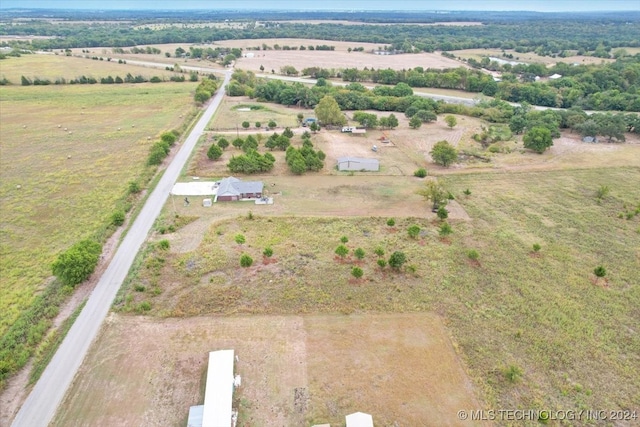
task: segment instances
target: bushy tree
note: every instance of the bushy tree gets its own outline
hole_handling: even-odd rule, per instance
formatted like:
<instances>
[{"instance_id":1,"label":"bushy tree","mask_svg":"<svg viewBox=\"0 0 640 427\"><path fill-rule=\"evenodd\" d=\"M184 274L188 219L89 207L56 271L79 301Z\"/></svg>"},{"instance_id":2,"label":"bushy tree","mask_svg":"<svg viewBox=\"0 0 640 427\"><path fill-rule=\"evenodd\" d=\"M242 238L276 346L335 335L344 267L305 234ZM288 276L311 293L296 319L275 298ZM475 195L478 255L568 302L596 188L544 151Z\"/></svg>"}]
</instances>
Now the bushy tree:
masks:
<instances>
[{"instance_id":1,"label":"bushy tree","mask_svg":"<svg viewBox=\"0 0 640 427\"><path fill-rule=\"evenodd\" d=\"M102 249L101 245L96 241L86 239L75 244L59 255L52 265L52 273L65 285L74 286L88 279L95 269L99 259Z\"/></svg>"},{"instance_id":2,"label":"bushy tree","mask_svg":"<svg viewBox=\"0 0 640 427\"><path fill-rule=\"evenodd\" d=\"M447 196L447 191L435 181L428 181L423 188L417 191L417 195L418 194L424 197L426 201L430 201L432 204L432 210L437 210L441 206L446 205L448 199Z\"/></svg>"},{"instance_id":3,"label":"bushy tree","mask_svg":"<svg viewBox=\"0 0 640 427\"><path fill-rule=\"evenodd\" d=\"M447 167L456 161L458 157L458 153L456 149L450 144L445 139L436 143L430 153L431 156L436 164L443 165L441 166Z\"/></svg>"},{"instance_id":4,"label":"bushy tree","mask_svg":"<svg viewBox=\"0 0 640 427\"><path fill-rule=\"evenodd\" d=\"M170 145L168 146L173 146L175 143L177 139L176 135L172 132L163 132L160 137L161 141L165 142L166 143Z\"/></svg>"},{"instance_id":5,"label":"bushy tree","mask_svg":"<svg viewBox=\"0 0 640 427\"><path fill-rule=\"evenodd\" d=\"M453 128L457 125L457 120L455 116L451 115L447 115L445 118L445 121L448 127Z\"/></svg>"},{"instance_id":6,"label":"bushy tree","mask_svg":"<svg viewBox=\"0 0 640 427\"><path fill-rule=\"evenodd\" d=\"M448 213L447 209L443 206L439 206L436 213L437 213L437 217L441 220L447 219L448 217Z\"/></svg>"},{"instance_id":7,"label":"bushy tree","mask_svg":"<svg viewBox=\"0 0 640 427\"><path fill-rule=\"evenodd\" d=\"M388 219L386 223L387 225L387 226L391 227L395 226L395 220L393 218L389 218L391 219Z\"/></svg>"},{"instance_id":8,"label":"bushy tree","mask_svg":"<svg viewBox=\"0 0 640 427\"><path fill-rule=\"evenodd\" d=\"M244 235L240 234L238 234L234 237L234 241L238 244L240 245L245 243L246 240Z\"/></svg>"},{"instance_id":9,"label":"bushy tree","mask_svg":"<svg viewBox=\"0 0 640 427\"><path fill-rule=\"evenodd\" d=\"M240 263L241 267L247 268L251 266L253 264L253 260L252 257L247 254L242 254L242 255L240 259Z\"/></svg>"},{"instance_id":10,"label":"bushy tree","mask_svg":"<svg viewBox=\"0 0 640 427\"><path fill-rule=\"evenodd\" d=\"M545 150L553 145L553 141L551 133L548 128L542 127L536 127L527 131L523 137L524 147L532 150L540 154L542 154Z\"/></svg>"},{"instance_id":11,"label":"bushy tree","mask_svg":"<svg viewBox=\"0 0 640 427\"><path fill-rule=\"evenodd\" d=\"M415 239L419 236L421 229L419 226L414 224L415 225L410 226L407 231L410 238Z\"/></svg>"},{"instance_id":12,"label":"bushy tree","mask_svg":"<svg viewBox=\"0 0 640 427\"><path fill-rule=\"evenodd\" d=\"M423 178L427 176L427 170L424 168L420 168L414 172L414 176L419 178Z\"/></svg>"},{"instance_id":13,"label":"bushy tree","mask_svg":"<svg viewBox=\"0 0 640 427\"><path fill-rule=\"evenodd\" d=\"M335 254L342 258L346 257L348 255L349 251L347 247L343 245L340 245L336 248L335 253Z\"/></svg>"},{"instance_id":14,"label":"bushy tree","mask_svg":"<svg viewBox=\"0 0 640 427\"><path fill-rule=\"evenodd\" d=\"M406 263L406 256L403 252L399 251L395 251L390 257L388 263L390 267L397 271L398 270Z\"/></svg>"},{"instance_id":15,"label":"bushy tree","mask_svg":"<svg viewBox=\"0 0 640 427\"><path fill-rule=\"evenodd\" d=\"M273 120L270 120L267 125L270 129L273 129L277 127L277 123Z\"/></svg>"},{"instance_id":16,"label":"bushy tree","mask_svg":"<svg viewBox=\"0 0 640 427\"><path fill-rule=\"evenodd\" d=\"M453 230L451 226L448 222L443 222L439 228L439 234L441 237L445 237L453 233Z\"/></svg>"},{"instance_id":17,"label":"bushy tree","mask_svg":"<svg viewBox=\"0 0 640 427\"><path fill-rule=\"evenodd\" d=\"M413 129L419 129L422 125L422 119L421 121L419 117L413 116L410 120L409 122L409 126Z\"/></svg>"},{"instance_id":18,"label":"bushy tree","mask_svg":"<svg viewBox=\"0 0 640 427\"><path fill-rule=\"evenodd\" d=\"M365 256L365 252L362 248L358 248L354 250L354 255L358 260L362 260Z\"/></svg>"},{"instance_id":19,"label":"bushy tree","mask_svg":"<svg viewBox=\"0 0 640 427\"><path fill-rule=\"evenodd\" d=\"M217 144L222 150L226 149L229 145L229 144L228 140L224 138L220 138L217 142Z\"/></svg>"},{"instance_id":20,"label":"bushy tree","mask_svg":"<svg viewBox=\"0 0 640 427\"><path fill-rule=\"evenodd\" d=\"M282 134L284 136L288 138L293 138L294 136L294 134L292 130L288 127L286 127Z\"/></svg>"},{"instance_id":21,"label":"bushy tree","mask_svg":"<svg viewBox=\"0 0 640 427\"><path fill-rule=\"evenodd\" d=\"M329 125L342 126L346 123L346 119L334 97L326 94L320 101L314 110L317 118L324 126Z\"/></svg>"},{"instance_id":22,"label":"bushy tree","mask_svg":"<svg viewBox=\"0 0 640 427\"><path fill-rule=\"evenodd\" d=\"M267 247L263 252L263 255L266 257L270 258L273 254L273 249L271 247Z\"/></svg>"},{"instance_id":23,"label":"bushy tree","mask_svg":"<svg viewBox=\"0 0 640 427\"><path fill-rule=\"evenodd\" d=\"M354 278L359 279L363 276L363 270L359 267L356 266L352 268L351 273Z\"/></svg>"},{"instance_id":24,"label":"bushy tree","mask_svg":"<svg viewBox=\"0 0 640 427\"><path fill-rule=\"evenodd\" d=\"M222 156L223 152L221 148L217 145L216 144L212 144L209 148L207 152L207 157L211 160L216 160L220 158Z\"/></svg>"},{"instance_id":25,"label":"bushy tree","mask_svg":"<svg viewBox=\"0 0 640 427\"><path fill-rule=\"evenodd\" d=\"M244 121L242 122L242 126L244 129L248 129L250 126L250 122L248 121Z\"/></svg>"}]
</instances>

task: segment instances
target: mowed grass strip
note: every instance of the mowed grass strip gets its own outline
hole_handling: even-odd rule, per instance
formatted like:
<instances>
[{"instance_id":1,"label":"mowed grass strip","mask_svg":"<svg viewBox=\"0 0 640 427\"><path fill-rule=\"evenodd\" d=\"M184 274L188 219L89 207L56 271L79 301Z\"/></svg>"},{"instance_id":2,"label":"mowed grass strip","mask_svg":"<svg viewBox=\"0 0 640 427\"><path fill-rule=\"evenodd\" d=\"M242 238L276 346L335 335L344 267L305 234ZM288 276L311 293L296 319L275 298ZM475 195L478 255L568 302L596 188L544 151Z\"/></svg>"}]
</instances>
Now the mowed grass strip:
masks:
<instances>
[{"instance_id":1,"label":"mowed grass strip","mask_svg":"<svg viewBox=\"0 0 640 427\"><path fill-rule=\"evenodd\" d=\"M194 83L162 84L25 87L1 87L0 92L2 154L0 158L0 267L2 271L0 307L0 335L31 302L35 294L44 287L46 279L51 275L50 265L58 253L83 238L99 234L127 190L128 182L142 175L150 145L156 141L162 131L178 127L182 121L180 117L191 109Z\"/></svg>"},{"instance_id":2,"label":"mowed grass strip","mask_svg":"<svg viewBox=\"0 0 640 427\"><path fill-rule=\"evenodd\" d=\"M119 75L123 80L129 72L134 76L141 75L147 79L156 76L167 79L178 74L164 69L154 69L131 64L119 64L117 60L108 61L109 54L97 53L90 56L104 57L103 61L86 58L48 54L25 54L20 57L8 57L0 62L0 78L5 78L15 85L21 85L21 75L32 80L36 78L50 80L52 84L58 79L64 78L68 81L83 76L92 77L98 80L111 76L115 79Z\"/></svg>"},{"instance_id":3,"label":"mowed grass strip","mask_svg":"<svg viewBox=\"0 0 640 427\"><path fill-rule=\"evenodd\" d=\"M214 223L196 251L184 253L150 251L134 279L123 309L134 310L145 300L153 316L186 316L241 313L254 314L341 313L435 311L444 317L473 377L490 407L554 409L639 408L640 340L637 329L640 301L640 215L631 219L617 218L620 211L640 203L640 171L636 168L609 169L453 176L442 179L471 217L471 222L451 221L454 232L444 243L438 236L438 222L421 218L397 218L393 229L386 225L385 217L336 218L300 217L240 217ZM393 251L403 251L416 273L380 271L374 249L384 247L386 260ZM336 260L335 249L345 235L350 253L345 261ZM597 264L607 267L607 278L596 283L592 273ZM594 194L600 185L609 185L610 193L599 205ZM523 372L512 384L504 374L511 364ZM244 252L255 259L252 268L240 268L239 259ZM423 229L417 240L408 237L407 228L415 223ZM263 263L262 252L266 246L273 248L274 262ZM362 280L350 276L354 264L364 269ZM360 246L367 254L360 264L352 254ZM238 233L246 237L243 245L235 242ZM532 254L534 242L542 246L538 254ZM472 249L478 253L477 260L470 257ZM472 195L462 194L467 187Z\"/></svg>"}]
</instances>

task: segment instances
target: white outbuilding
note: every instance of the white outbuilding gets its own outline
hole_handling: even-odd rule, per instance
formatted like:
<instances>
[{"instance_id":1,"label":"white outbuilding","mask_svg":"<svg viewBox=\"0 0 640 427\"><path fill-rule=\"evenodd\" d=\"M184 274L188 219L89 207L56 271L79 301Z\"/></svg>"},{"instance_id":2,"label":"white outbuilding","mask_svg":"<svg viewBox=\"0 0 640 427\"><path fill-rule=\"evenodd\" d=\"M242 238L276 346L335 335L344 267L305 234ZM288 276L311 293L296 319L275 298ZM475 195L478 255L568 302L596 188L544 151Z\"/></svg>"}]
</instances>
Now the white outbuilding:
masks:
<instances>
[{"instance_id":1,"label":"white outbuilding","mask_svg":"<svg viewBox=\"0 0 640 427\"><path fill-rule=\"evenodd\" d=\"M350 414L346 416L346 427L374 427L372 415L360 412L355 412L357 413Z\"/></svg>"}]
</instances>

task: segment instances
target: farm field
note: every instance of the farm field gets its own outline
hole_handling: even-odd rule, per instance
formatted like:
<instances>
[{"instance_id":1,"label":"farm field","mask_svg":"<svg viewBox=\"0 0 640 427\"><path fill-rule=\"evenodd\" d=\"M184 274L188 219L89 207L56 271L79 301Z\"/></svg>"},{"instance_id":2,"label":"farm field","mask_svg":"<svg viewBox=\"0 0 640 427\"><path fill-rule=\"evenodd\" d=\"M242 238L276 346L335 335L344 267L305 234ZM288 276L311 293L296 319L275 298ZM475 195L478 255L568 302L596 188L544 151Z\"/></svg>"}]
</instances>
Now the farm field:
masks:
<instances>
[{"instance_id":1,"label":"farm field","mask_svg":"<svg viewBox=\"0 0 640 427\"><path fill-rule=\"evenodd\" d=\"M94 346L81 370L80 375L53 425L137 425L160 426L185 425L189 406L202 403L208 351L233 347L239 359L235 367L243 382L233 397L239 408L239 425L274 426L298 426L326 422L341 426L345 415L358 411L371 413L377 425L392 425L394 421L420 426L428 419L435 425L447 426L466 425L455 416L458 408L479 407L477 399L440 319L432 314L415 314L280 316L260 316L198 317L187 319L162 319L112 315L104 329L98 345Z\"/></svg>"},{"instance_id":2,"label":"farm field","mask_svg":"<svg viewBox=\"0 0 640 427\"><path fill-rule=\"evenodd\" d=\"M353 314L370 318L379 313L438 313L451 333L479 396L489 408L581 409L598 407L640 409L638 375L640 339L635 331L635 311L640 299L637 271L640 266L640 218L620 219L617 214L638 206L640 169L624 167L508 173L471 173L441 178L468 219L450 219L454 233L444 241L438 237L438 222L415 202L414 217L396 217L396 227L386 226L386 219L396 213L374 212L371 217L364 206L360 216L323 217L323 207L332 202L328 193L325 204L315 206L320 216L292 215L274 217L252 205L239 204L235 214L216 213L219 205L209 208L210 215L186 226L207 231L195 249L188 232L155 236L170 239L170 252L150 248L115 307L123 312L140 310L142 302L150 304L148 314L158 318L223 315L286 315ZM388 256L394 250L403 250L414 272L380 272L373 250L380 245ZM343 262L334 255L340 236L348 236L348 249L363 248L366 255L362 262L350 254ZM601 184L611 187L611 194L598 205L594 193ZM253 267L241 269L238 260L243 252L254 258ZM596 281L592 272L596 265L607 266L607 278ZM414 223L423 229L418 239L410 239L405 230ZM205 209L178 208L177 214L198 217ZM362 279L352 279L351 266L358 265L365 271ZM274 248L273 260L263 262L262 251L267 246ZM519 372L512 383L504 374L511 365ZM240 245L234 242L236 234L244 234L247 243ZM472 249L479 253L478 260L470 260L467 254ZM542 251L533 255L532 244L539 243ZM370 406L381 404L376 396L370 396ZM382 201L383 195L369 194ZM468 188L471 196L461 194ZM246 215L252 209L253 220Z\"/></svg>"},{"instance_id":3,"label":"farm field","mask_svg":"<svg viewBox=\"0 0 640 427\"><path fill-rule=\"evenodd\" d=\"M105 61L100 61L70 56L47 54L35 54L18 57L8 57L1 62L0 77L8 79L13 85L21 85L21 75L33 80L35 78L48 79L53 83L56 79L63 78L67 80L73 79L83 76L96 78L98 81L102 78L119 76L124 79L127 74L140 75L148 79L154 76L168 79L176 73L160 69L151 69L129 64L118 64L118 60L107 61L108 54L104 55ZM99 56L103 54L99 52L95 54Z\"/></svg>"},{"instance_id":4,"label":"farm field","mask_svg":"<svg viewBox=\"0 0 640 427\"><path fill-rule=\"evenodd\" d=\"M612 62L615 60L585 56L569 56L564 58L560 57L542 56L538 55L533 52L521 53L508 49L503 52L513 55L513 59L502 57L503 51L500 49L465 49L451 52L458 57L467 58L473 58L480 61L485 56L489 56L502 59L509 61L518 61L528 63L541 63L549 66L554 65L558 62L562 62L570 64L576 63L581 64L600 64L604 62Z\"/></svg>"},{"instance_id":5,"label":"farm field","mask_svg":"<svg viewBox=\"0 0 640 427\"><path fill-rule=\"evenodd\" d=\"M0 268L3 272L2 285L0 335L31 302L34 295L44 288L51 274L50 266L57 254L79 240L102 233L111 213L123 203L129 181L137 179L143 172L149 148L162 131L177 127L184 121L179 117L193 109L192 92L195 86L191 83L172 84L101 85L30 87L0 87L2 155L0 159L2 178L0 185Z\"/></svg>"}]
</instances>

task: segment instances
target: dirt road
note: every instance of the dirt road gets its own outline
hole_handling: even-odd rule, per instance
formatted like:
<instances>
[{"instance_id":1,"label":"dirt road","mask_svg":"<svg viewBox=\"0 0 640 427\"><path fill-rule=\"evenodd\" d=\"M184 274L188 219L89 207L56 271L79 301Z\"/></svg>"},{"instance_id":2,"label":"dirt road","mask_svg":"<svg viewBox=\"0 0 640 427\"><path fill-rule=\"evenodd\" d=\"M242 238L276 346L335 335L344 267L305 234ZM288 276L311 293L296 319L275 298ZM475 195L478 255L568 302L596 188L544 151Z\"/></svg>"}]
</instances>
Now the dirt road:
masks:
<instances>
[{"instance_id":1,"label":"dirt road","mask_svg":"<svg viewBox=\"0 0 640 427\"><path fill-rule=\"evenodd\" d=\"M148 199L114 256L111 262L70 331L18 413L12 425L16 427L29 427L48 426L92 343L96 336L117 292L126 276L140 247L145 240L155 220L159 214L173 186L203 131L223 99L225 88L231 76L231 69L225 75L224 82L202 116L189 135Z\"/></svg>"}]
</instances>

